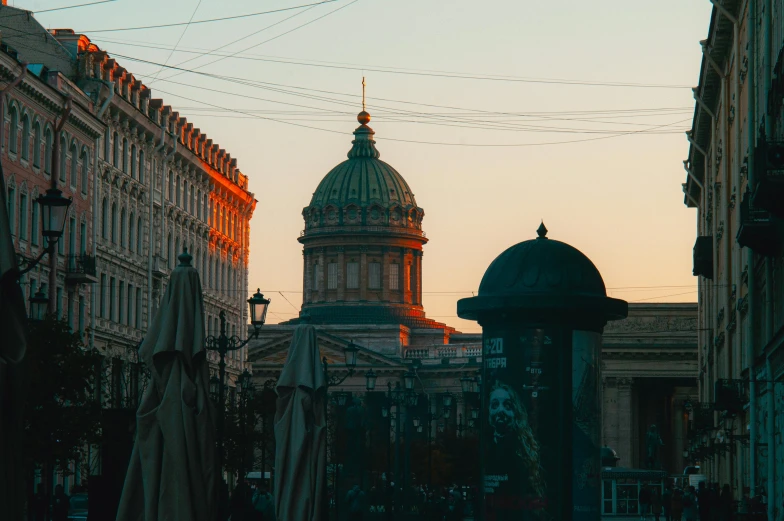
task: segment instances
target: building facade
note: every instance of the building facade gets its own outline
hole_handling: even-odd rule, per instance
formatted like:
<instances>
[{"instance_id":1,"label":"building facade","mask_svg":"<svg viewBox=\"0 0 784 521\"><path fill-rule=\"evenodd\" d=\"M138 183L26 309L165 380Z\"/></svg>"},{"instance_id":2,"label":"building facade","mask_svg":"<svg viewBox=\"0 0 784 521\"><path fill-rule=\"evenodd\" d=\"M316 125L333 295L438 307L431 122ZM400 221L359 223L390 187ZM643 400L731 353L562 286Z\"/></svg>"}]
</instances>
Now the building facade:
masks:
<instances>
[{"instance_id":1,"label":"building facade","mask_svg":"<svg viewBox=\"0 0 784 521\"><path fill-rule=\"evenodd\" d=\"M246 337L249 228L256 201L248 186L248 177L239 170L237 159L163 100L153 97L149 88L86 37L69 29L45 30L29 12L4 5L0 11L3 51L0 56L4 85L19 77L27 63L25 78L6 93L3 116L3 161L16 247L21 254L32 259L41 250L39 206L32 201L54 182L73 201L56 258L56 284L49 282L49 268L45 266L28 274L26 295L46 287L58 314L69 321L75 331L85 332L86 345L102 355L101 367L96 367L97 397L108 411L116 412L116 421L105 422L105 445L90 452L73 479L78 482L83 472L124 475L123 458L132 443L128 427L146 383L136 352L161 299L178 255L187 249L202 280L208 336L220 334L220 314L226 314L226 334ZM227 383L231 389L245 367L246 349L227 354ZM218 355L208 352L212 372L217 372ZM60 132L57 126L64 113L67 117ZM109 461L118 468L105 469Z\"/></svg>"},{"instance_id":2,"label":"building facade","mask_svg":"<svg viewBox=\"0 0 784 521\"><path fill-rule=\"evenodd\" d=\"M694 275L699 277L699 400L691 409L690 456L713 481L731 484L735 498L760 496L767 504L769 519L779 514L784 496L784 448L781 435L784 418L784 348L780 347L784 336L784 267L781 250L781 193L780 184L784 113L782 81L784 62L784 14L781 3L759 0L714 2L707 38L699 43L704 51L697 86L693 89L696 102L685 167L684 203L697 211L697 238L694 248Z\"/></svg>"},{"instance_id":3,"label":"building facade","mask_svg":"<svg viewBox=\"0 0 784 521\"><path fill-rule=\"evenodd\" d=\"M299 318L275 325L266 325L250 344L249 359L258 388L269 388L282 370L295 327L304 320L316 326L320 350L332 375L346 380L329 391L349 394L363 401L369 424L368 444L383 448L383 440L398 436L384 431L381 411L388 386L402 385L404 373L416 374L413 390L421 395L417 405L400 405L401 414L416 417L422 428L418 440L443 443L462 452L456 458L469 461L478 457L477 449L453 440L476 439L481 419L477 379L482 366L482 334L464 334L449 326L427 318L422 302L423 248L427 241L423 226L424 209L418 205L411 187L393 167L380 160L368 114L362 111L347 160L330 170L315 190L309 204L302 211L305 227L298 240L303 246L303 303ZM681 473L686 463L682 453L686 441L685 404L697 398L696 378L697 360L696 304L630 304L628 319L608 324L604 332L603 441L618 452L624 467L645 467L644 432L657 423L664 443L658 463L670 473ZM389 460L416 470L418 464L397 453L386 462L369 457L363 480L391 471ZM358 348L357 369L349 374L343 352L350 344ZM266 447L261 472L271 471L273 448ZM366 375L369 370L377 376L375 391L366 392ZM334 462L351 468L349 455L337 450ZM340 477L329 483L340 488ZM361 448L352 446L351 453L362 453ZM334 417L342 418L339 406Z\"/></svg>"}]
</instances>

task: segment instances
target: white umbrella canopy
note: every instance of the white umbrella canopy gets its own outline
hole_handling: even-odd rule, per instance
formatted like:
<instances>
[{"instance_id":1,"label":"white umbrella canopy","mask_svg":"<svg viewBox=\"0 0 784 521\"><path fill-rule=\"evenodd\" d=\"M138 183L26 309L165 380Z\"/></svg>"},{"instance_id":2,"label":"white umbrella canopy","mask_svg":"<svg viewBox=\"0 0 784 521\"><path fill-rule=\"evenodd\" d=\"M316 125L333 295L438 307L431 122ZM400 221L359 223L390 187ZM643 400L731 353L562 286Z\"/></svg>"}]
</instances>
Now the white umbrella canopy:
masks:
<instances>
[{"instance_id":1,"label":"white umbrella canopy","mask_svg":"<svg viewBox=\"0 0 784 521\"><path fill-rule=\"evenodd\" d=\"M326 420L325 415L326 383L320 359L315 329L312 325L302 324L295 329L287 357L276 387L278 395L274 425L276 443L275 466L275 497L276 517L281 521L321 521L325 516L323 499L326 492Z\"/></svg>"},{"instance_id":2,"label":"white umbrella canopy","mask_svg":"<svg viewBox=\"0 0 784 521\"><path fill-rule=\"evenodd\" d=\"M198 272L189 264L192 258L186 251L178 257L180 263L173 272L158 311L140 348L140 357L151 373L152 382L147 388L137 411L136 438L118 510L117 521L215 521L217 492L217 474L215 448L215 412L209 396L208 383L209 373L206 357L203 295Z\"/></svg>"}]
</instances>

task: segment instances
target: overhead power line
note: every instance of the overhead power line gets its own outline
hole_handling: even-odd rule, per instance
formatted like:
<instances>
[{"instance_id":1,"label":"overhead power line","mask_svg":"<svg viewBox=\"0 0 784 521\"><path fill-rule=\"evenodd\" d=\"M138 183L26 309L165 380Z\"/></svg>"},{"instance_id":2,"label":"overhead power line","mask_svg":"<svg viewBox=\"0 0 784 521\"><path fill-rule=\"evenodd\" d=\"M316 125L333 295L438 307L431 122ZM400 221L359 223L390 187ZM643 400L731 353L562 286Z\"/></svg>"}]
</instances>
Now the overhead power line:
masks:
<instances>
[{"instance_id":1,"label":"overhead power line","mask_svg":"<svg viewBox=\"0 0 784 521\"><path fill-rule=\"evenodd\" d=\"M103 0L95 2L80 4L46 9L42 10L32 11L36 14L38 14L56 11L71 9L75 8L92 6L100 4L112 3L118 0Z\"/></svg>"},{"instance_id":2,"label":"overhead power line","mask_svg":"<svg viewBox=\"0 0 784 521\"><path fill-rule=\"evenodd\" d=\"M651 84L631 82L604 82L576 79L554 78L537 78L490 74L481 74L453 71L402 68L362 64L353 64L337 62L327 62L315 60L304 60L282 57L259 55L242 55L243 50L236 53L221 55L213 51L209 54L238 59L303 66L396 74L478 80L569 85L641 88L655 88L678 89L692 88L686 85L668 84ZM139 47L163 50L170 50L170 46L145 42L133 42L100 38L95 40ZM195 50L179 49L181 53L202 54L204 50Z\"/></svg>"},{"instance_id":3,"label":"overhead power line","mask_svg":"<svg viewBox=\"0 0 784 521\"><path fill-rule=\"evenodd\" d=\"M104 29L93 29L81 31L84 33L102 33L111 32L132 31L150 29L154 29L191 25L224 21L229 20L249 18L264 15L306 8L334 2L339 0L325 0L325 1L266 11L216 18L184 22L133 27Z\"/></svg>"},{"instance_id":4,"label":"overhead power line","mask_svg":"<svg viewBox=\"0 0 784 521\"><path fill-rule=\"evenodd\" d=\"M190 26L193 19L200 6L202 0L198 0L197 5L185 27L181 33L177 41L164 62L164 65L168 63L181 41ZM158 76L164 69L163 65L162 67L158 69L153 80L157 79Z\"/></svg>"}]
</instances>

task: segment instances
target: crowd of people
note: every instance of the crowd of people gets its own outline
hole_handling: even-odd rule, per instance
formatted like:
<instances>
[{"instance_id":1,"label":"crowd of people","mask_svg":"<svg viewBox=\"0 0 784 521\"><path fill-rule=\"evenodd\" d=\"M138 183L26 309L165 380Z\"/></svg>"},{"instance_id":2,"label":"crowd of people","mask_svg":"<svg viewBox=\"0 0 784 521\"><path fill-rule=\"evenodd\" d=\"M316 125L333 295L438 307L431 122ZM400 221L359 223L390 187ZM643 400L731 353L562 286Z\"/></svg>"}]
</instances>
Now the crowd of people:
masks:
<instances>
[{"instance_id":1,"label":"crowd of people","mask_svg":"<svg viewBox=\"0 0 784 521\"><path fill-rule=\"evenodd\" d=\"M666 521L768 521L767 509L761 494L750 499L746 493L739 501L734 500L730 486L726 483L720 490L718 482L709 484L703 481L696 487L685 484L682 488L668 481L662 492L660 485L643 484L638 497L640 520L645 521L651 518L658 521L662 518ZM784 505L778 517L775 521L784 521Z\"/></svg>"}]
</instances>

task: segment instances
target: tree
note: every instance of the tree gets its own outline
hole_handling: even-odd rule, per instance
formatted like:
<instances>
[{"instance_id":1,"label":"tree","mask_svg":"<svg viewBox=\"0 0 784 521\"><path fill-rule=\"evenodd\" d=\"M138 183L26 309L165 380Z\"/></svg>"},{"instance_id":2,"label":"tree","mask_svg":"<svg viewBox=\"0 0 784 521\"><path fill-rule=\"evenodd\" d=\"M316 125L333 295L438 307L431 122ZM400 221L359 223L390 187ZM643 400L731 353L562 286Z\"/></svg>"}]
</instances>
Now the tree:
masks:
<instances>
[{"instance_id":1,"label":"tree","mask_svg":"<svg viewBox=\"0 0 784 521\"><path fill-rule=\"evenodd\" d=\"M24 421L25 434L22 447L29 476L37 466L56 467L67 474L70 462L80 459L80 452L86 444L98 441L100 434L100 405L94 398L93 390L96 362L96 355L86 349L79 334L72 332L68 324L50 315L41 322L31 323L28 350L25 361L29 384Z\"/></svg>"}]
</instances>

